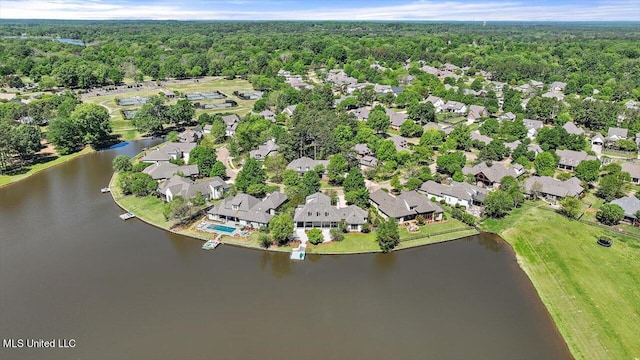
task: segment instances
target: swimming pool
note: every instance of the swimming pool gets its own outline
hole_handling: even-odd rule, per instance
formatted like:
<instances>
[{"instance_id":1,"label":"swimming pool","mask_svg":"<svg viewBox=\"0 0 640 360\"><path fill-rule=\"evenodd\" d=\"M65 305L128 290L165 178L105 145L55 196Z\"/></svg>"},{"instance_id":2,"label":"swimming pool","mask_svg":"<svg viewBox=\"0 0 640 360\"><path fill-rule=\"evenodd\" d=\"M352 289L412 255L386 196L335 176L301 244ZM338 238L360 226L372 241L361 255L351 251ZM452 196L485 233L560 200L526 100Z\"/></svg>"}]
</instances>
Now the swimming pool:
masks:
<instances>
[{"instance_id":1,"label":"swimming pool","mask_svg":"<svg viewBox=\"0 0 640 360\"><path fill-rule=\"evenodd\" d=\"M214 224L210 224L205 228L211 231L221 232L222 233L227 234L231 234L236 231L236 228L234 227L225 226L221 225Z\"/></svg>"}]
</instances>

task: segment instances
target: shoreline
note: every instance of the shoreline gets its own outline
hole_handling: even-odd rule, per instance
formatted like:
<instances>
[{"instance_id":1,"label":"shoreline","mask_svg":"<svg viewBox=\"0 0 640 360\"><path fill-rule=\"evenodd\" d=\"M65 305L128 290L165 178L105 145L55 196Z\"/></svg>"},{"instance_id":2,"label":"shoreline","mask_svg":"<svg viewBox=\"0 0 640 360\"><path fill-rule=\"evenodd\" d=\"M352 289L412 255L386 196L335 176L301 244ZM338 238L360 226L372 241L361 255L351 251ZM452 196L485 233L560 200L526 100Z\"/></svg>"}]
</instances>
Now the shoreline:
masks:
<instances>
[{"instance_id":1,"label":"shoreline","mask_svg":"<svg viewBox=\"0 0 640 360\"><path fill-rule=\"evenodd\" d=\"M57 154L58 158L47 163L42 164L36 164L31 166L30 170L23 174L17 175L0 175L0 182L3 177L8 177L8 182L0 184L0 188L6 187L28 178L42 171L50 169L81 157L90 154L97 152L98 151L88 146L83 149L75 153L66 155L58 155ZM38 165L43 165L38 168ZM36 169L33 169L33 167L37 167Z\"/></svg>"},{"instance_id":2,"label":"shoreline","mask_svg":"<svg viewBox=\"0 0 640 360\"><path fill-rule=\"evenodd\" d=\"M400 243L392 252L405 250L430 245L443 243L458 240L462 238L480 234L479 230L470 226L468 229L460 229L460 231L455 231L451 233L454 237L433 241L429 241L432 236L426 236L420 239L406 240L413 243L403 246L403 242L401 239ZM273 247L265 248L234 240L234 237L224 236L221 239L221 244L248 249L281 253L291 253L291 246L283 247ZM198 236L198 234L189 231L190 227L185 230L175 230L169 227L163 226L154 222L136 215L136 218L147 224L159 229L183 236L202 241L206 241L210 239L212 235L206 235ZM314 255L348 255L371 254L382 253L380 249L374 250L352 251L323 251L317 248L307 248L307 254ZM129 212L130 210L119 201L113 191L109 192L116 205L123 210ZM108 186L113 189L115 186L116 177L117 173L113 173ZM463 236L455 234L465 232Z\"/></svg>"}]
</instances>

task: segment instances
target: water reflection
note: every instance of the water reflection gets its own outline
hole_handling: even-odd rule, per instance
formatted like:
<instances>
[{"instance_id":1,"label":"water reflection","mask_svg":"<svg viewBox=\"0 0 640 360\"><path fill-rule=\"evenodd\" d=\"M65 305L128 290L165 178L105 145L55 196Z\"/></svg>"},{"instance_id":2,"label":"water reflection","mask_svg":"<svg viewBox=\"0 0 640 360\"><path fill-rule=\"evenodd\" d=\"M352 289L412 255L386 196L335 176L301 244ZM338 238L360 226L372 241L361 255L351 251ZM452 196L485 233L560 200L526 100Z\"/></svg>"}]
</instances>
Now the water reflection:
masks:
<instances>
[{"instance_id":1,"label":"water reflection","mask_svg":"<svg viewBox=\"0 0 640 360\"><path fill-rule=\"evenodd\" d=\"M263 272L270 271L272 275L278 279L282 279L287 277L292 274L292 261L288 259L288 254L284 253L280 253L264 251L261 251L260 258L260 270Z\"/></svg>"}]
</instances>

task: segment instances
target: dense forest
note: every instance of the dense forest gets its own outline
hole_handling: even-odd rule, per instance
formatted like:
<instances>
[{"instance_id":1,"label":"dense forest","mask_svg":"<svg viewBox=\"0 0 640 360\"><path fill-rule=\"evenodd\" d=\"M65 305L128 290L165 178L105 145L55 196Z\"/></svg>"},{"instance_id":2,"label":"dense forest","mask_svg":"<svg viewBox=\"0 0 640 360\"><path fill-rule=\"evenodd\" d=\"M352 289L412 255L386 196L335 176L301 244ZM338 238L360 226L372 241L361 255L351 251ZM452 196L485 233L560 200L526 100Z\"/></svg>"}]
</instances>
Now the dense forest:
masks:
<instances>
[{"instance_id":1,"label":"dense forest","mask_svg":"<svg viewBox=\"0 0 640 360\"><path fill-rule=\"evenodd\" d=\"M439 24L420 23L294 22L61 22L1 21L0 34L5 36L0 42L0 75L6 79L11 75L27 77L44 88L56 86L83 87L121 82L123 78L141 79L146 76L156 79L217 75L254 77L253 82L261 88L271 88L278 85L261 77L274 78L278 70L283 69L302 75L311 67L343 67L354 78L385 84L397 85L399 72L406 71L402 67L408 59L436 64L448 63L492 72L495 80L512 83L534 79L545 82L566 81L575 93L588 84L601 90L613 99L621 100L629 96L640 97L640 46L640 34L635 24L500 24L483 26L479 23ZM62 37L82 40L86 47L42 40L36 37ZM375 61L390 70L379 73L368 66ZM37 38L19 39L6 37L21 35Z\"/></svg>"}]
</instances>

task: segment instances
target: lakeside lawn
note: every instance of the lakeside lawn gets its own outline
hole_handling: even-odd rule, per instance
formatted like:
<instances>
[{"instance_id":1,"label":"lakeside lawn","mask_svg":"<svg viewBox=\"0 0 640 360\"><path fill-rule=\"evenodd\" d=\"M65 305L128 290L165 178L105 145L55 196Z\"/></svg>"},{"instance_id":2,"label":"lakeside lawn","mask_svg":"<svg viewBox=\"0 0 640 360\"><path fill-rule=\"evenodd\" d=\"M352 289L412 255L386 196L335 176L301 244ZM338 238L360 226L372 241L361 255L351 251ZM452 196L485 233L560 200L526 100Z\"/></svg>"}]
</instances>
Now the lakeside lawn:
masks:
<instances>
[{"instance_id":1,"label":"lakeside lawn","mask_svg":"<svg viewBox=\"0 0 640 360\"><path fill-rule=\"evenodd\" d=\"M43 170L47 169L74 159L81 156L88 154L95 151L91 147L87 147L82 150L72 154L59 156L57 155L53 155L52 160L45 162L39 163L26 167L28 170L22 173L14 175L0 175L0 187L4 186L23 179Z\"/></svg>"},{"instance_id":2,"label":"lakeside lawn","mask_svg":"<svg viewBox=\"0 0 640 360\"><path fill-rule=\"evenodd\" d=\"M533 283L576 359L634 359L640 357L640 339L638 332L640 317L640 238L623 236L599 227L570 220L559 214L539 208L547 205L541 202L527 202L524 206L513 211L511 215L499 220L489 219L482 224L483 228L501 235L515 250L518 261ZM596 244L597 238L603 235L613 238L613 247L605 248Z\"/></svg>"}]
</instances>

